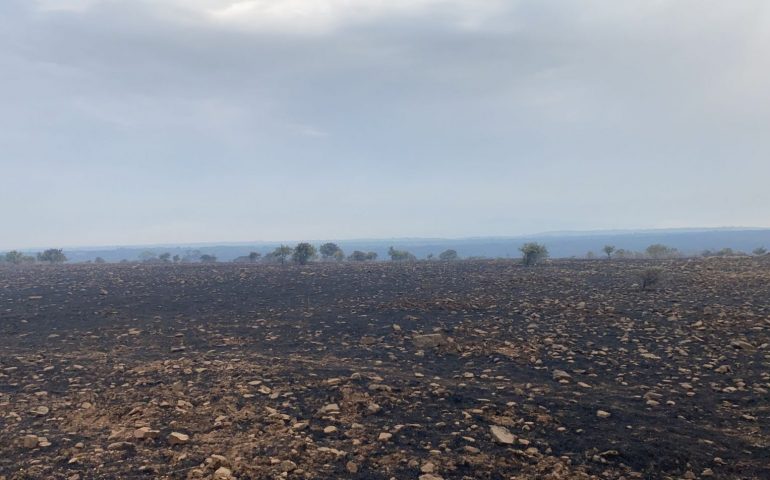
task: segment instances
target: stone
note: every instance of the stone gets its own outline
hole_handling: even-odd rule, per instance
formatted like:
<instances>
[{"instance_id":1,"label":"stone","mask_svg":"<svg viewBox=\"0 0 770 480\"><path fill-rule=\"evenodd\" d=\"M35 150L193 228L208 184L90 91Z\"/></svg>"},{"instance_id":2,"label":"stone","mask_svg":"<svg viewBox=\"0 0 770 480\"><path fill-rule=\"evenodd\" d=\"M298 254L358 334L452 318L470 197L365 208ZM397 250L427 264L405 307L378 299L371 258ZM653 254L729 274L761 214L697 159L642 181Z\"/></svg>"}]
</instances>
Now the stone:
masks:
<instances>
[{"instance_id":1,"label":"stone","mask_svg":"<svg viewBox=\"0 0 770 480\"><path fill-rule=\"evenodd\" d=\"M604 418L602 419L609 418L611 415L612 414L608 412L603 410L597 410L596 415L599 418Z\"/></svg>"},{"instance_id":2,"label":"stone","mask_svg":"<svg viewBox=\"0 0 770 480\"><path fill-rule=\"evenodd\" d=\"M213 479L216 480L228 480L232 479L232 472L228 467L221 466L214 472Z\"/></svg>"},{"instance_id":3,"label":"stone","mask_svg":"<svg viewBox=\"0 0 770 480\"><path fill-rule=\"evenodd\" d=\"M490 431L494 440L499 443L509 445L515 443L515 437L506 427L495 425L490 426Z\"/></svg>"},{"instance_id":4,"label":"stone","mask_svg":"<svg viewBox=\"0 0 770 480\"><path fill-rule=\"evenodd\" d=\"M39 441L38 437L35 435L26 435L20 439L20 443L24 448L31 449L38 447Z\"/></svg>"},{"instance_id":5,"label":"stone","mask_svg":"<svg viewBox=\"0 0 770 480\"><path fill-rule=\"evenodd\" d=\"M446 338L441 334L429 334L425 335L415 335L412 340L415 347L422 349L427 348L433 348L441 346L446 344L447 342Z\"/></svg>"},{"instance_id":6,"label":"stone","mask_svg":"<svg viewBox=\"0 0 770 480\"><path fill-rule=\"evenodd\" d=\"M138 440L152 439L157 438L160 432L158 430L154 430L148 427L141 427L136 429L135 429L133 433L133 437Z\"/></svg>"},{"instance_id":7,"label":"stone","mask_svg":"<svg viewBox=\"0 0 770 480\"><path fill-rule=\"evenodd\" d=\"M334 403L330 404L328 404L323 407L319 410L319 413L324 414L335 413L339 413L340 409L338 404Z\"/></svg>"},{"instance_id":8,"label":"stone","mask_svg":"<svg viewBox=\"0 0 770 480\"><path fill-rule=\"evenodd\" d=\"M170 445L174 445L185 444L189 441L189 436L185 434L178 432L172 432L168 437L168 441Z\"/></svg>"},{"instance_id":9,"label":"stone","mask_svg":"<svg viewBox=\"0 0 770 480\"><path fill-rule=\"evenodd\" d=\"M422 465L420 469L422 473L434 473L435 469L435 465L431 462L427 462Z\"/></svg>"},{"instance_id":10,"label":"stone","mask_svg":"<svg viewBox=\"0 0 770 480\"><path fill-rule=\"evenodd\" d=\"M378 440L382 442L386 442L390 440L391 439L393 435L391 433L385 432L381 432L378 436Z\"/></svg>"}]
</instances>

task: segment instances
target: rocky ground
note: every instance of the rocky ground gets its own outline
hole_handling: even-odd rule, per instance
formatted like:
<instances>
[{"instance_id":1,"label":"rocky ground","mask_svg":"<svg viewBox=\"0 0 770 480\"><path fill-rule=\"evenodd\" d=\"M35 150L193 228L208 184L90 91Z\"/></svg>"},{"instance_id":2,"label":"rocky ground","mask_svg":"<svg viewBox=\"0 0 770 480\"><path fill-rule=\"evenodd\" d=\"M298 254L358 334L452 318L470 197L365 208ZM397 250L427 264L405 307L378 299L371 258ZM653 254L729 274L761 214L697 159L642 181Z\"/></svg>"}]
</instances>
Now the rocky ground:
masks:
<instances>
[{"instance_id":1,"label":"rocky ground","mask_svg":"<svg viewBox=\"0 0 770 480\"><path fill-rule=\"evenodd\" d=\"M557 261L529 270L512 261L398 264L388 263L297 266L181 265L80 265L0 270L0 479L175 478L197 479L262 478L458 479L601 478L770 478L770 259L741 259L681 260L658 263L666 272L663 283L646 292L636 286L637 274L651 262Z\"/></svg>"}]
</instances>

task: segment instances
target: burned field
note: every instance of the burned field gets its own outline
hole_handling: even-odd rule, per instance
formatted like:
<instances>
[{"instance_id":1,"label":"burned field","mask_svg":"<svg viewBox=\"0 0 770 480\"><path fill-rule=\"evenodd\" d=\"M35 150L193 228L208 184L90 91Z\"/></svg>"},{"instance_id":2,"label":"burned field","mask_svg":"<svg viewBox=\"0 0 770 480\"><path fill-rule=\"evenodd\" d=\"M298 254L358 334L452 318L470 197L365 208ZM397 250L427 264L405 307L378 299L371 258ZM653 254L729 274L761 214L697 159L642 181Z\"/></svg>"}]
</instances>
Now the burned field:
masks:
<instances>
[{"instance_id":1,"label":"burned field","mask_svg":"<svg viewBox=\"0 0 770 480\"><path fill-rule=\"evenodd\" d=\"M663 261L664 281L646 292L635 286L637 273L650 262L559 261L529 270L512 261L397 264L393 263L292 266L184 265L180 266L84 265L0 270L0 478L192 478L508 479L513 478L770 478L770 260L748 258Z\"/></svg>"}]
</instances>

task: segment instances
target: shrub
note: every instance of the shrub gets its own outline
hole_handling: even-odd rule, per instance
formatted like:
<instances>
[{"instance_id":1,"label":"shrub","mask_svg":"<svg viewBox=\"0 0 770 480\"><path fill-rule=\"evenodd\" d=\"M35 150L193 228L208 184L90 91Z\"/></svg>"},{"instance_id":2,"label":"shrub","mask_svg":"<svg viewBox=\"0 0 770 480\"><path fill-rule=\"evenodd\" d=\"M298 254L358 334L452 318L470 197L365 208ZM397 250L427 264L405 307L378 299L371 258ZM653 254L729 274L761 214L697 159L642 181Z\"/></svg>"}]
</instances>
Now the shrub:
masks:
<instances>
[{"instance_id":1,"label":"shrub","mask_svg":"<svg viewBox=\"0 0 770 480\"><path fill-rule=\"evenodd\" d=\"M335 260L340 261L344 258L344 254L340 247L337 244L329 242L324 244L320 246L319 251L321 255L324 260Z\"/></svg>"},{"instance_id":2,"label":"shrub","mask_svg":"<svg viewBox=\"0 0 770 480\"><path fill-rule=\"evenodd\" d=\"M675 248L669 247L662 244L654 244L647 247L646 253L650 258L657 259L672 258L677 257L680 255L678 250Z\"/></svg>"},{"instance_id":3,"label":"shrub","mask_svg":"<svg viewBox=\"0 0 770 480\"><path fill-rule=\"evenodd\" d=\"M639 283L642 289L646 290L660 283L664 276L664 271L660 268L648 268L643 270L639 274Z\"/></svg>"},{"instance_id":4,"label":"shrub","mask_svg":"<svg viewBox=\"0 0 770 480\"><path fill-rule=\"evenodd\" d=\"M388 254L392 261L415 261L416 257L411 253L407 251L396 250L392 245L388 250Z\"/></svg>"},{"instance_id":5,"label":"shrub","mask_svg":"<svg viewBox=\"0 0 770 480\"><path fill-rule=\"evenodd\" d=\"M542 261L548 258L549 254L548 250L544 245L533 242L522 245L519 250L522 252L522 261L525 266L533 266Z\"/></svg>"},{"instance_id":6,"label":"shrub","mask_svg":"<svg viewBox=\"0 0 770 480\"><path fill-rule=\"evenodd\" d=\"M453 249L449 249L439 254L439 259L443 261L453 261L458 259L459 257L457 251Z\"/></svg>"},{"instance_id":7,"label":"shrub","mask_svg":"<svg viewBox=\"0 0 770 480\"><path fill-rule=\"evenodd\" d=\"M316 249L310 243L301 242L294 248L292 256L292 260L296 263L301 265L305 265L309 261L316 256Z\"/></svg>"},{"instance_id":8,"label":"shrub","mask_svg":"<svg viewBox=\"0 0 770 480\"><path fill-rule=\"evenodd\" d=\"M24 260L24 253L14 250L13 250L6 253L4 257L6 262L13 264L21 264Z\"/></svg>"},{"instance_id":9,"label":"shrub","mask_svg":"<svg viewBox=\"0 0 770 480\"><path fill-rule=\"evenodd\" d=\"M47 262L51 264L58 263L64 263L67 259L63 253L62 249L49 249L37 254L37 260L43 262Z\"/></svg>"}]
</instances>

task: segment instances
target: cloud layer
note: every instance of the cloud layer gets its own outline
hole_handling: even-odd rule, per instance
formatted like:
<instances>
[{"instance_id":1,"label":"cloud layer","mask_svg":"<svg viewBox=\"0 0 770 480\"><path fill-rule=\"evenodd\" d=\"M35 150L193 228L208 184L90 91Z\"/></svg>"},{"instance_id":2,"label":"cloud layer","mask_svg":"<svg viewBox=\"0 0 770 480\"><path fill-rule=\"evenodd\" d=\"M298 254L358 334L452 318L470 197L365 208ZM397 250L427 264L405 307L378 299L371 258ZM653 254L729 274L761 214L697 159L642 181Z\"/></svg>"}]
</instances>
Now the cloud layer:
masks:
<instances>
[{"instance_id":1,"label":"cloud layer","mask_svg":"<svg viewBox=\"0 0 770 480\"><path fill-rule=\"evenodd\" d=\"M211 0L9 0L0 5L0 162L6 180L0 196L7 224L0 249L18 246L348 237L501 235L560 229L734 225L770 225L766 180L770 175L770 90L770 6L762 1L638 1L292 0L215 1Z\"/></svg>"}]
</instances>

